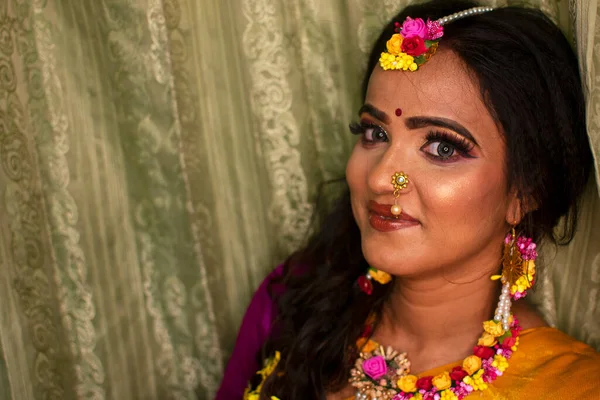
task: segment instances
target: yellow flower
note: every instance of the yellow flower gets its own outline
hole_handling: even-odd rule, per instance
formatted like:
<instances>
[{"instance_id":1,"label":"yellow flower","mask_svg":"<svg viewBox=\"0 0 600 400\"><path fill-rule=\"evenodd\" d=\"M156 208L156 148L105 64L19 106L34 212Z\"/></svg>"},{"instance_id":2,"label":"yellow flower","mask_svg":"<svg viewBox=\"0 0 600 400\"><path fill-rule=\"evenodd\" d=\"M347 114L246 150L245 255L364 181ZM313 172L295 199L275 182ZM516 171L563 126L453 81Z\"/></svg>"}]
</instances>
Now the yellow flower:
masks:
<instances>
[{"instance_id":1,"label":"yellow flower","mask_svg":"<svg viewBox=\"0 0 600 400\"><path fill-rule=\"evenodd\" d=\"M387 41L386 45L388 52L394 55L396 55L400 54L403 40L403 37L399 34L395 34Z\"/></svg>"},{"instance_id":2,"label":"yellow flower","mask_svg":"<svg viewBox=\"0 0 600 400\"><path fill-rule=\"evenodd\" d=\"M397 69L396 66L397 65L396 56L393 55L389 53L384 52L383 54L382 52L379 61L382 68L382 69L386 70L390 70Z\"/></svg>"},{"instance_id":3,"label":"yellow flower","mask_svg":"<svg viewBox=\"0 0 600 400\"><path fill-rule=\"evenodd\" d=\"M410 64L409 69L412 71L416 71L418 69L418 65L417 64L413 62L414 63Z\"/></svg>"},{"instance_id":4,"label":"yellow flower","mask_svg":"<svg viewBox=\"0 0 600 400\"><path fill-rule=\"evenodd\" d=\"M402 377L397 381L397 385L399 389L406 393L411 393L416 391L416 383L418 379L416 376L412 375L406 375Z\"/></svg>"},{"instance_id":5,"label":"yellow flower","mask_svg":"<svg viewBox=\"0 0 600 400\"><path fill-rule=\"evenodd\" d=\"M242 399L245 400L249 400L252 398L249 396L253 396L250 391L252 389L249 387L247 387L244 391Z\"/></svg>"},{"instance_id":6,"label":"yellow flower","mask_svg":"<svg viewBox=\"0 0 600 400\"><path fill-rule=\"evenodd\" d=\"M458 397L450 390L445 390L441 392L441 396L440 399L443 400L458 400Z\"/></svg>"},{"instance_id":7,"label":"yellow flower","mask_svg":"<svg viewBox=\"0 0 600 400\"><path fill-rule=\"evenodd\" d=\"M484 330L491 335L498 337L502 336L504 334L504 330L501 323L491 320L483 322L483 326Z\"/></svg>"},{"instance_id":8,"label":"yellow flower","mask_svg":"<svg viewBox=\"0 0 600 400\"><path fill-rule=\"evenodd\" d=\"M439 391L447 389L451 387L452 381L449 372L446 371L441 374L434 377L432 381L433 384Z\"/></svg>"},{"instance_id":9,"label":"yellow flower","mask_svg":"<svg viewBox=\"0 0 600 400\"><path fill-rule=\"evenodd\" d=\"M488 386L483 380L482 376L484 372L485 371L481 370L477 372L477 373L470 377L465 377L463 381L467 384L468 384L472 386L474 390L484 390L488 388Z\"/></svg>"},{"instance_id":10,"label":"yellow flower","mask_svg":"<svg viewBox=\"0 0 600 400\"><path fill-rule=\"evenodd\" d=\"M525 269L526 273L530 278L530 280L532 280L535 273L535 263L533 260L532 260L525 261L526 265Z\"/></svg>"},{"instance_id":11,"label":"yellow flower","mask_svg":"<svg viewBox=\"0 0 600 400\"><path fill-rule=\"evenodd\" d=\"M359 338L356 343L357 348L360 352L367 353L371 352L378 348L378 343L370 339L366 338Z\"/></svg>"},{"instance_id":12,"label":"yellow flower","mask_svg":"<svg viewBox=\"0 0 600 400\"><path fill-rule=\"evenodd\" d=\"M467 357L463 362L463 368L469 375L473 375L476 372L481 368L482 362L480 358L474 355Z\"/></svg>"},{"instance_id":13,"label":"yellow flower","mask_svg":"<svg viewBox=\"0 0 600 400\"><path fill-rule=\"evenodd\" d=\"M478 346L492 347L493 346L497 343L497 340L495 336L490 334L486 332L482 336L478 341Z\"/></svg>"},{"instance_id":14,"label":"yellow flower","mask_svg":"<svg viewBox=\"0 0 600 400\"><path fill-rule=\"evenodd\" d=\"M508 368L508 362L506 358L504 356L500 355L496 355L494 356L494 360L491 365L495 367L499 370L503 372Z\"/></svg>"},{"instance_id":15,"label":"yellow flower","mask_svg":"<svg viewBox=\"0 0 600 400\"><path fill-rule=\"evenodd\" d=\"M414 62L414 57L405 53L401 53L400 55L402 62L401 68L406 71L407 70L411 67L412 63L413 64L417 65Z\"/></svg>"},{"instance_id":16,"label":"yellow flower","mask_svg":"<svg viewBox=\"0 0 600 400\"><path fill-rule=\"evenodd\" d=\"M270 358L267 362L264 368L258 372L263 378L264 379L270 375L276 367L280 360L281 355L279 351L276 351L274 357Z\"/></svg>"},{"instance_id":17,"label":"yellow flower","mask_svg":"<svg viewBox=\"0 0 600 400\"><path fill-rule=\"evenodd\" d=\"M390 282L392 278L390 274L386 272L374 268L370 268L368 272L369 274L373 279L381 284L386 284Z\"/></svg>"},{"instance_id":18,"label":"yellow flower","mask_svg":"<svg viewBox=\"0 0 600 400\"><path fill-rule=\"evenodd\" d=\"M517 337L515 343L511 348L512 351L516 351L519 344L519 337Z\"/></svg>"}]
</instances>

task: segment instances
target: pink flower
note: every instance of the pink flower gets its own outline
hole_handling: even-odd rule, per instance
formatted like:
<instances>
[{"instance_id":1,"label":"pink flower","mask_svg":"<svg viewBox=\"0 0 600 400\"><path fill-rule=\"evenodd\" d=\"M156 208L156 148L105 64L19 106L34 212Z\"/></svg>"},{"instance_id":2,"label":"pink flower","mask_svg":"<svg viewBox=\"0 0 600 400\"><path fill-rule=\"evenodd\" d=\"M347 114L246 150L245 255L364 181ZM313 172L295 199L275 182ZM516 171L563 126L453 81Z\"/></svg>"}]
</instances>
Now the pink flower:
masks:
<instances>
[{"instance_id":1,"label":"pink flower","mask_svg":"<svg viewBox=\"0 0 600 400\"><path fill-rule=\"evenodd\" d=\"M512 356L512 350L503 348L501 348L496 351L496 354L503 356L508 359Z\"/></svg>"},{"instance_id":2,"label":"pink flower","mask_svg":"<svg viewBox=\"0 0 600 400\"><path fill-rule=\"evenodd\" d=\"M409 17L403 22L401 34L405 38L409 38L417 36L423 39L427 38L428 31L426 23L420 18L413 19Z\"/></svg>"},{"instance_id":3,"label":"pink flower","mask_svg":"<svg viewBox=\"0 0 600 400\"><path fill-rule=\"evenodd\" d=\"M427 21L427 35L425 39L428 40L435 40L440 39L443 35L443 27L436 21L431 21L429 18Z\"/></svg>"},{"instance_id":4,"label":"pink flower","mask_svg":"<svg viewBox=\"0 0 600 400\"><path fill-rule=\"evenodd\" d=\"M514 300L518 300L526 296L526 291L522 292L516 292L512 295L512 299Z\"/></svg>"},{"instance_id":5,"label":"pink flower","mask_svg":"<svg viewBox=\"0 0 600 400\"><path fill-rule=\"evenodd\" d=\"M387 366L384 357L380 356L376 356L368 359L363 362L362 367L364 373L374 380L377 380L383 377L387 372Z\"/></svg>"},{"instance_id":6,"label":"pink flower","mask_svg":"<svg viewBox=\"0 0 600 400\"><path fill-rule=\"evenodd\" d=\"M531 238L528 238L521 236L517 238L517 245L524 260L534 260L537 258L536 245Z\"/></svg>"},{"instance_id":7,"label":"pink flower","mask_svg":"<svg viewBox=\"0 0 600 400\"><path fill-rule=\"evenodd\" d=\"M431 392L427 392L423 394L423 400L439 400L439 395L440 394ZM437 394L437 399L436 397Z\"/></svg>"},{"instance_id":8,"label":"pink flower","mask_svg":"<svg viewBox=\"0 0 600 400\"><path fill-rule=\"evenodd\" d=\"M413 393L408 394L404 393L398 393L391 399L394 400L409 400L413 398L414 397Z\"/></svg>"},{"instance_id":9,"label":"pink flower","mask_svg":"<svg viewBox=\"0 0 600 400\"><path fill-rule=\"evenodd\" d=\"M483 381L487 383L493 382L501 372L499 370L492 366L492 363L487 360L486 360L482 362L482 366L484 370L484 373L482 377Z\"/></svg>"}]
</instances>

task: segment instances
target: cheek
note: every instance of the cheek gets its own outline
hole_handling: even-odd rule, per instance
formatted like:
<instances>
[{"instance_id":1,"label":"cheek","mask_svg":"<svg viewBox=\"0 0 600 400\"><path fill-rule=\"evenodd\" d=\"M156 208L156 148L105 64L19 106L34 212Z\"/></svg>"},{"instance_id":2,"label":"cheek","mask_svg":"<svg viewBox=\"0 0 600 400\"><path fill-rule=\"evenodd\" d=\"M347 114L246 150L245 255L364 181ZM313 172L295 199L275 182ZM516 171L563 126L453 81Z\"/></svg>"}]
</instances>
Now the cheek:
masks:
<instances>
[{"instance_id":1,"label":"cheek","mask_svg":"<svg viewBox=\"0 0 600 400\"><path fill-rule=\"evenodd\" d=\"M346 166L346 179L352 195L354 197L355 193L360 190L361 185L364 185L365 179L365 175L367 172L365 167L366 165L364 158L365 157L361 157L360 151L355 147L351 154Z\"/></svg>"},{"instance_id":2,"label":"cheek","mask_svg":"<svg viewBox=\"0 0 600 400\"><path fill-rule=\"evenodd\" d=\"M366 159L359 149L355 148L351 154L346 167L346 180L350 190L352 208L355 219L358 220L357 210L361 209L357 205L364 194L366 190L366 184L367 166L368 164Z\"/></svg>"},{"instance_id":3,"label":"cheek","mask_svg":"<svg viewBox=\"0 0 600 400\"><path fill-rule=\"evenodd\" d=\"M454 230L462 227L476 231L483 221L495 222L499 219L503 219L503 206L507 201L503 176L496 171L486 171L478 170L476 174L455 176L441 180L423 190L423 199L424 205L433 219L427 222L445 225L451 225Z\"/></svg>"}]
</instances>

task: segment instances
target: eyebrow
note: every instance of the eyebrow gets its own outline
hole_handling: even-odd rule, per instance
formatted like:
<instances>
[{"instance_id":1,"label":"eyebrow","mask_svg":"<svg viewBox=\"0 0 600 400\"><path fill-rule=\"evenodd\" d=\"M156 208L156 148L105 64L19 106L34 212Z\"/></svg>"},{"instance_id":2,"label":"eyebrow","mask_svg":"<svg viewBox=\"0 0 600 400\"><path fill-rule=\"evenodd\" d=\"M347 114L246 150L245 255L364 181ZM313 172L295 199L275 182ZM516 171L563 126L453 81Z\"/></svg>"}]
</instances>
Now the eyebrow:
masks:
<instances>
[{"instance_id":1,"label":"eyebrow","mask_svg":"<svg viewBox=\"0 0 600 400\"><path fill-rule=\"evenodd\" d=\"M365 103L359 110L358 115L359 113L359 117L364 113L366 113L383 122L387 124L389 124L391 120L389 116L384 112L383 111L378 109L374 106L368 103Z\"/></svg>"},{"instance_id":2,"label":"eyebrow","mask_svg":"<svg viewBox=\"0 0 600 400\"><path fill-rule=\"evenodd\" d=\"M477 142L471 133L465 127L458 123L452 120L444 118L436 117L432 117L419 116L415 117L410 117L405 120L405 124L408 129L417 129L426 127L431 126L439 127L449 129L466 138L472 142L476 145L478 145Z\"/></svg>"}]
</instances>

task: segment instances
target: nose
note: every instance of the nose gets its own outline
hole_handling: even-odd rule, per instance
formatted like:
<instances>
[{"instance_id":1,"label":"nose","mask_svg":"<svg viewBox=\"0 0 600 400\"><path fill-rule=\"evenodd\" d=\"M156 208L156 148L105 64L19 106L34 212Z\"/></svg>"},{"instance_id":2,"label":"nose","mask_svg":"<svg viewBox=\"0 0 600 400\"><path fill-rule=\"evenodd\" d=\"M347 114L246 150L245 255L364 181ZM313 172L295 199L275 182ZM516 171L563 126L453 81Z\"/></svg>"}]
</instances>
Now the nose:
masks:
<instances>
[{"instance_id":1,"label":"nose","mask_svg":"<svg viewBox=\"0 0 600 400\"><path fill-rule=\"evenodd\" d=\"M402 161L406 159L402 154L402 149L394 149L390 147L382 155L371 168L367 177L368 181L367 183L371 191L377 195L390 195L391 198L396 197L395 192L398 196L411 192L410 166Z\"/></svg>"}]
</instances>

